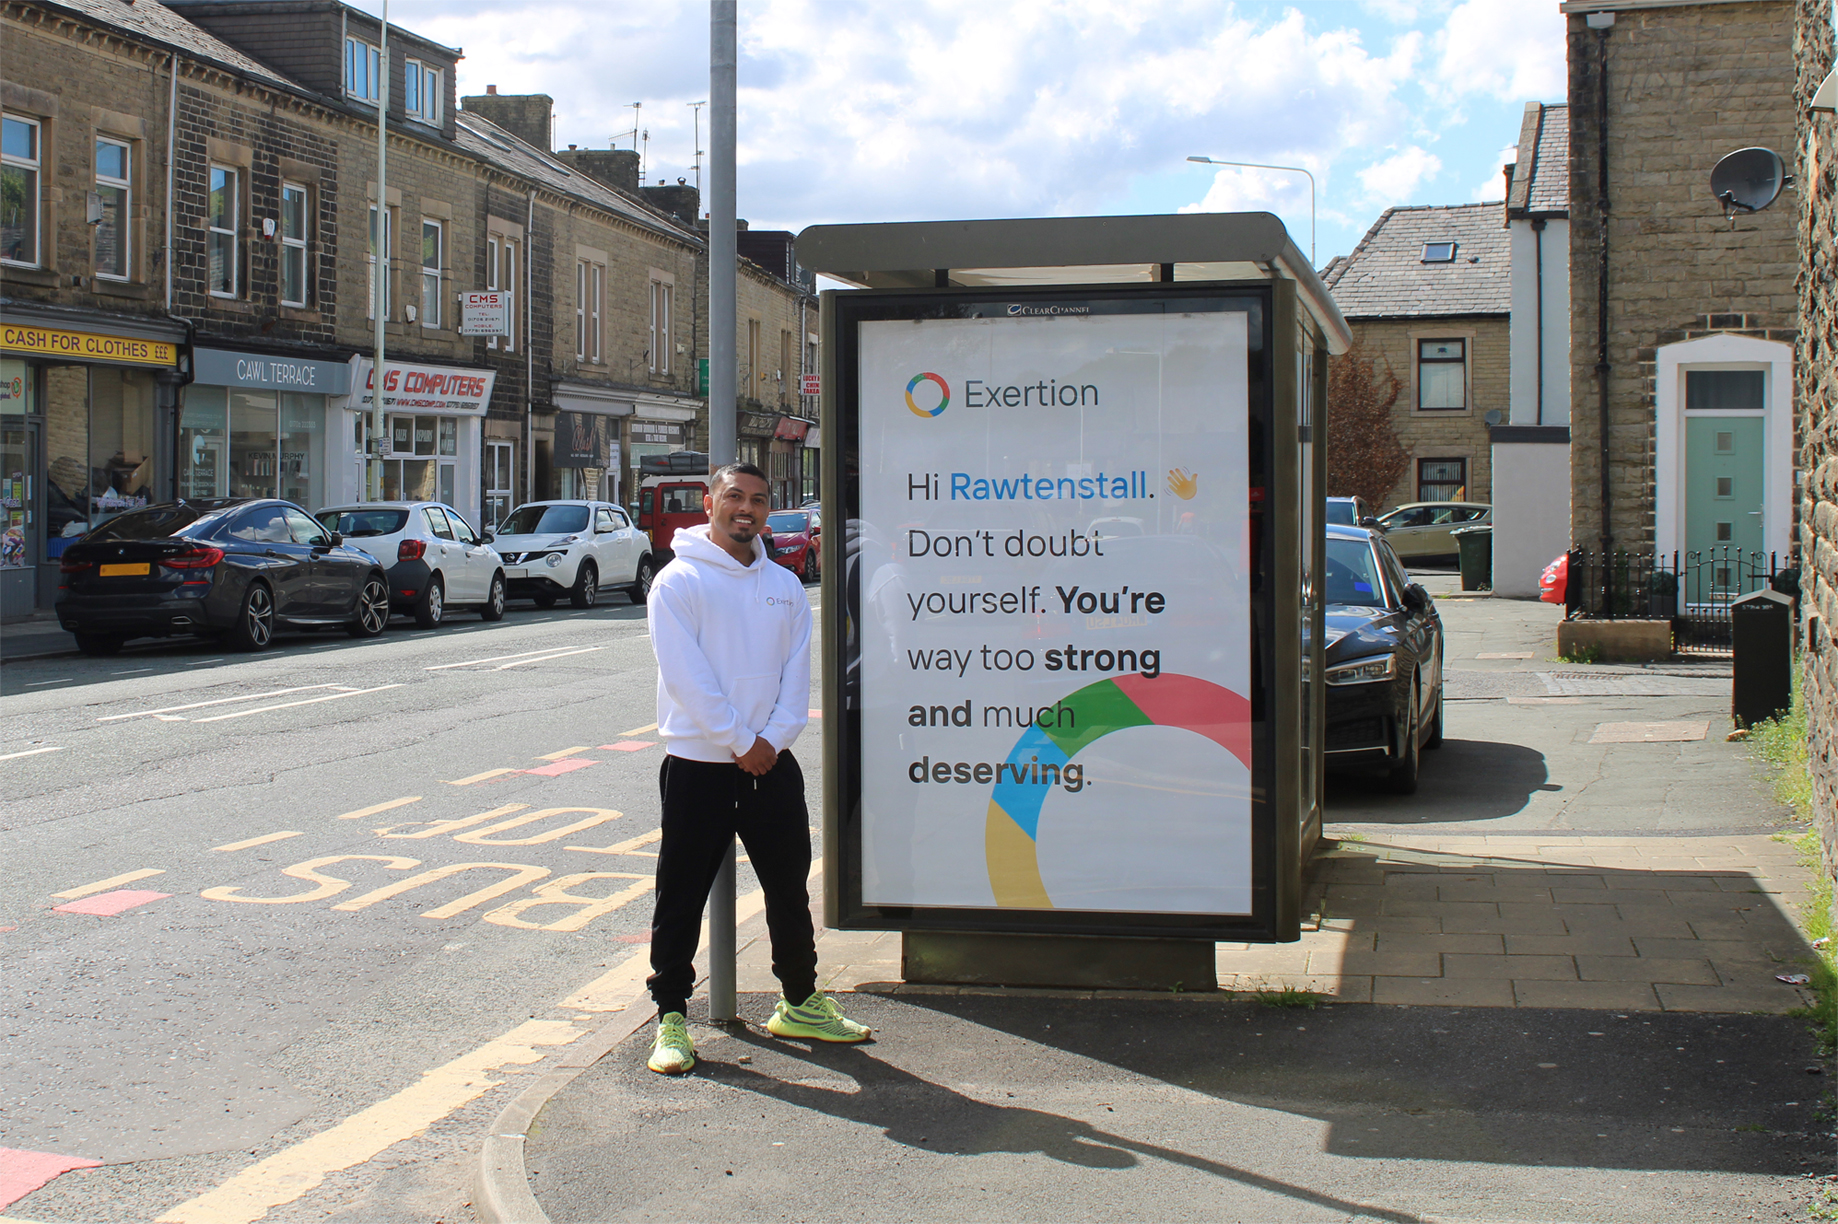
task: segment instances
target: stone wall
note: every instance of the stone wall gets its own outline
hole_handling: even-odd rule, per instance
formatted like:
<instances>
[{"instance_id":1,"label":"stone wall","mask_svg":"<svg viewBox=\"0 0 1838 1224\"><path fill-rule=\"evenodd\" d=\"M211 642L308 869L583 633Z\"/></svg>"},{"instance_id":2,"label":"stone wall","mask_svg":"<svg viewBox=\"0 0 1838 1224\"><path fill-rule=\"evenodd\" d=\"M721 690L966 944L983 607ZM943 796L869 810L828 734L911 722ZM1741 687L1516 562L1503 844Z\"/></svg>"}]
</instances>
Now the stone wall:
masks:
<instances>
[{"instance_id":1,"label":"stone wall","mask_svg":"<svg viewBox=\"0 0 1838 1224\"><path fill-rule=\"evenodd\" d=\"M1832 627L1838 614L1838 418L1838 276L1834 276L1834 252L1838 247L1838 120L1831 114L1811 115L1804 107L1835 61L1831 0L1798 0L1794 44L1799 154L1799 296L1801 323L1796 358L1801 380L1801 430L1805 478L1801 515L1804 609L1808 617L1804 666L1816 821L1829 870L1838 865L1838 647L1833 646Z\"/></svg>"},{"instance_id":2,"label":"stone wall","mask_svg":"<svg viewBox=\"0 0 1838 1224\"><path fill-rule=\"evenodd\" d=\"M1506 416L1509 388L1509 316L1492 315L1429 319L1353 319L1349 324L1356 344L1368 356L1389 367L1403 385L1391 416L1400 444L1411 455L1411 463L1378 509L1382 509L1417 500L1417 460L1428 458L1461 458L1467 461L1468 482L1465 500L1484 503L1492 500L1491 452L1485 414L1492 409ZM1415 347L1417 340L1462 338L1468 345L1468 409L1460 411L1417 411Z\"/></svg>"},{"instance_id":3,"label":"stone wall","mask_svg":"<svg viewBox=\"0 0 1838 1224\"><path fill-rule=\"evenodd\" d=\"M1717 332L1793 342L1797 315L1794 237L1796 197L1788 193L1772 209L1728 221L1708 188L1709 174L1722 154L1757 144L1789 155L1794 146L1793 0L1762 0L1750 3L1692 4L1620 11L1606 31L1588 29L1582 14L1568 17L1571 186L1572 517L1575 542L1594 547L1610 536L1618 549L1652 545L1654 527L1654 383L1657 347ZM1604 209L1607 217L1609 517L1605 525L1601 513L1602 434L1598 374L1599 279ZM1607 88L1607 177L1604 191L1597 91L1605 58Z\"/></svg>"}]
</instances>

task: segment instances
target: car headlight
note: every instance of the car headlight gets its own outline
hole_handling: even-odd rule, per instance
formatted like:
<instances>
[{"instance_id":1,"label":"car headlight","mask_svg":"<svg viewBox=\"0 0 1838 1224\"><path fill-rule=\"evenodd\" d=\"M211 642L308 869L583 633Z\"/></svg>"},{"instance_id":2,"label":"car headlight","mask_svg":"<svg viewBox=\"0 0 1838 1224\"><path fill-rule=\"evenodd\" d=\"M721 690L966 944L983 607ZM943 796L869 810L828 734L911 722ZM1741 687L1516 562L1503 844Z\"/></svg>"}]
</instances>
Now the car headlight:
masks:
<instances>
[{"instance_id":1,"label":"car headlight","mask_svg":"<svg viewBox=\"0 0 1838 1224\"><path fill-rule=\"evenodd\" d=\"M552 569L558 567L564 562L565 554L561 552L551 552L544 559L544 564Z\"/></svg>"},{"instance_id":2,"label":"car headlight","mask_svg":"<svg viewBox=\"0 0 1838 1224\"><path fill-rule=\"evenodd\" d=\"M1369 683L1394 679L1397 670L1395 656L1388 654L1359 660L1327 668L1327 682L1331 685L1343 685Z\"/></svg>"}]
</instances>

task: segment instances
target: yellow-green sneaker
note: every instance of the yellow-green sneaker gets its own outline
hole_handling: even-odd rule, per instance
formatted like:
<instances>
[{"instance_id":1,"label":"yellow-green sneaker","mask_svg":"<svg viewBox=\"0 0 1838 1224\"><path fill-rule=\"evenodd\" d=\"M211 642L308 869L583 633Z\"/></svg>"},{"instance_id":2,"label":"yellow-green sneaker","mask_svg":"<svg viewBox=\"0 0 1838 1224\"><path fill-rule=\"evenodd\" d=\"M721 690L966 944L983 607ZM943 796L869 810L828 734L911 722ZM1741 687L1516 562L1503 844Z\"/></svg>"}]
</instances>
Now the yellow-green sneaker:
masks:
<instances>
[{"instance_id":1,"label":"yellow-green sneaker","mask_svg":"<svg viewBox=\"0 0 1838 1224\"><path fill-rule=\"evenodd\" d=\"M681 1074L690 1071L696 1064L693 1043L686 1028L686 1018L680 1011L660 1015L647 1067L655 1072L663 1074Z\"/></svg>"},{"instance_id":2,"label":"yellow-green sneaker","mask_svg":"<svg viewBox=\"0 0 1838 1224\"><path fill-rule=\"evenodd\" d=\"M794 1005L785 999L780 1000L766 1026L773 1035L785 1038L800 1038L837 1043L854 1043L868 1040L873 1030L845 1017L836 1003L819 991L812 993L802 1004Z\"/></svg>"}]
</instances>

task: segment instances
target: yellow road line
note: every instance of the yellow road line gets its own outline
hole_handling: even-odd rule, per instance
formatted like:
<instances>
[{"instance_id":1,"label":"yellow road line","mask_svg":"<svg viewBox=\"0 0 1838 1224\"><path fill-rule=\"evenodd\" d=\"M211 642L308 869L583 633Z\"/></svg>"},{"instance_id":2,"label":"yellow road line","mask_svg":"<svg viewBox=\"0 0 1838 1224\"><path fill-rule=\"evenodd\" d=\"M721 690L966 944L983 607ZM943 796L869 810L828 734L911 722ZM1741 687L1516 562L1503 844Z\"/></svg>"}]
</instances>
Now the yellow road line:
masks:
<instances>
[{"instance_id":1,"label":"yellow road line","mask_svg":"<svg viewBox=\"0 0 1838 1224\"><path fill-rule=\"evenodd\" d=\"M660 725L656 722L618 733L620 738L627 738L658 730Z\"/></svg>"},{"instance_id":2,"label":"yellow road line","mask_svg":"<svg viewBox=\"0 0 1838 1224\"><path fill-rule=\"evenodd\" d=\"M631 839L603 847L565 846L565 850L612 855L643 853L638 848L661 840L661 828ZM654 853L649 852L647 856L655 857Z\"/></svg>"},{"instance_id":3,"label":"yellow road line","mask_svg":"<svg viewBox=\"0 0 1838 1224\"><path fill-rule=\"evenodd\" d=\"M293 1201L322 1184L328 1174L368 1161L392 1145L417 1134L505 1081L490 1074L510 1065L529 1065L545 1057L538 1047L566 1045L588 1032L568 1021L531 1020L451 1062L424 1073L421 1080L324 1131L256 1163L214 1189L177 1206L159 1217L160 1224L249 1224L264 1217L272 1207Z\"/></svg>"},{"instance_id":4,"label":"yellow road line","mask_svg":"<svg viewBox=\"0 0 1838 1224\"><path fill-rule=\"evenodd\" d=\"M236 851L298 836L303 835L301 831L282 831L227 844L213 848L215 851L222 852Z\"/></svg>"},{"instance_id":5,"label":"yellow road line","mask_svg":"<svg viewBox=\"0 0 1838 1224\"><path fill-rule=\"evenodd\" d=\"M588 750L593 746L584 745L572 747L536 758L548 761L558 761Z\"/></svg>"},{"instance_id":6,"label":"yellow road line","mask_svg":"<svg viewBox=\"0 0 1838 1224\"><path fill-rule=\"evenodd\" d=\"M401 798L342 814L336 819L344 820L357 819L373 815L420 801L422 797L418 796Z\"/></svg>"},{"instance_id":7,"label":"yellow road line","mask_svg":"<svg viewBox=\"0 0 1838 1224\"><path fill-rule=\"evenodd\" d=\"M79 898L114 888L135 881L164 873L164 869L139 869L99 881L95 883L53 894L56 899L70 900Z\"/></svg>"},{"instance_id":8,"label":"yellow road line","mask_svg":"<svg viewBox=\"0 0 1838 1224\"><path fill-rule=\"evenodd\" d=\"M451 781L446 784L458 786L468 785L513 773L519 772L510 768L500 768L486 771L460 779Z\"/></svg>"}]
</instances>

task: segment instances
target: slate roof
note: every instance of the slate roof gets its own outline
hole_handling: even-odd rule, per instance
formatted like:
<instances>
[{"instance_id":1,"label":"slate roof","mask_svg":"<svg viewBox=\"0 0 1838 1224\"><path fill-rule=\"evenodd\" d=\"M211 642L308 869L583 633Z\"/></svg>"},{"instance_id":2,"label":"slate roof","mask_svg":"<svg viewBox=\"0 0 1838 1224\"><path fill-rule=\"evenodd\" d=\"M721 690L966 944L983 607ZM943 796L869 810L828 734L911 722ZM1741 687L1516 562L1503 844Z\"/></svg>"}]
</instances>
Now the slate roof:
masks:
<instances>
[{"instance_id":1,"label":"slate roof","mask_svg":"<svg viewBox=\"0 0 1838 1224\"><path fill-rule=\"evenodd\" d=\"M620 215L648 229L694 245L702 245L704 237L671 221L663 214L570 167L473 111L462 110L455 115L456 143L464 151L507 172Z\"/></svg>"},{"instance_id":2,"label":"slate roof","mask_svg":"<svg viewBox=\"0 0 1838 1224\"><path fill-rule=\"evenodd\" d=\"M1569 200L1568 104L1544 104L1530 101L1525 108L1518 148L1518 154L1507 199L1508 216L1518 218L1532 215L1567 216Z\"/></svg>"},{"instance_id":3,"label":"slate roof","mask_svg":"<svg viewBox=\"0 0 1838 1224\"><path fill-rule=\"evenodd\" d=\"M1353 319L1503 315L1510 314L1510 252L1502 202L1465 205L1396 207L1385 211L1350 255L1330 266L1324 280L1345 317ZM1454 242L1454 262L1423 263L1425 243Z\"/></svg>"},{"instance_id":4,"label":"slate roof","mask_svg":"<svg viewBox=\"0 0 1838 1224\"><path fill-rule=\"evenodd\" d=\"M155 0L55 0L48 7L69 11L101 24L166 45L192 57L212 61L253 77L298 92L309 92Z\"/></svg>"}]
</instances>

